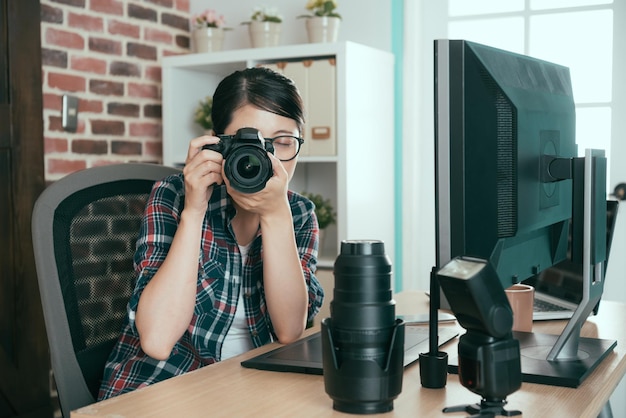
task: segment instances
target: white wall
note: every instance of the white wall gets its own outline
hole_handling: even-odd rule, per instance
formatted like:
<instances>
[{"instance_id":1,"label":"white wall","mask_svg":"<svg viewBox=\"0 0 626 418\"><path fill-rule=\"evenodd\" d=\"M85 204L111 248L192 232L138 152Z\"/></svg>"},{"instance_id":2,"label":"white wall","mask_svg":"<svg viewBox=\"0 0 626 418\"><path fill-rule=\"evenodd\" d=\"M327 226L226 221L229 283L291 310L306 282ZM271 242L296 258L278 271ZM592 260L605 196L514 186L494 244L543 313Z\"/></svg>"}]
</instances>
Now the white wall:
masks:
<instances>
[{"instance_id":1,"label":"white wall","mask_svg":"<svg viewBox=\"0 0 626 418\"><path fill-rule=\"evenodd\" d=\"M247 26L240 23L249 20L254 7L265 5L277 8L283 19L281 45L301 44L307 42L304 19L298 19L297 16L309 14L305 8L306 0L274 0L268 1L246 0L217 1L213 0L190 0L190 10L192 14L201 12L207 9L212 9L224 16L227 22L227 26L234 29L225 34L224 49L238 49L251 47ZM387 51L391 50L391 0L340 0L336 11L343 16L339 36L339 41L352 41Z\"/></svg>"},{"instance_id":2,"label":"white wall","mask_svg":"<svg viewBox=\"0 0 626 418\"><path fill-rule=\"evenodd\" d=\"M404 109L403 122L403 203L402 218L403 240L403 282L405 290L429 289L429 274L435 262L434 154L434 104L433 73L434 69L433 48L434 39L446 37L447 29L445 22L447 10L445 1L430 2L406 0L405 5L405 19L414 24L405 23L403 71L403 105ZM420 28L416 33L415 27Z\"/></svg>"},{"instance_id":3,"label":"white wall","mask_svg":"<svg viewBox=\"0 0 626 418\"><path fill-rule=\"evenodd\" d=\"M624 117L626 114L626 79L624 75L626 71L626 50L623 46L623 40L626 39L626 25L622 24L626 19L626 0L614 0L614 30L613 45L620 53L614 55L613 72L613 91L614 109L612 121L612 140L611 144L613 159L609 179L612 187L619 183L626 182L626 164L623 163L623 159L626 154L626 142L624 134L626 131L626 121ZM624 288L622 288L620 300L626 301L626 283Z\"/></svg>"},{"instance_id":4,"label":"white wall","mask_svg":"<svg viewBox=\"0 0 626 418\"><path fill-rule=\"evenodd\" d=\"M623 137L623 133L626 132L626 121L623 116L626 112L626 79L622 76L626 70L626 52L623 47L623 41L626 37L626 26L622 24L614 24L614 31L613 46L622 53L614 55L613 72L613 92L614 108L612 122L612 129L611 154L613 158L609 175L610 184L614 187L617 183L626 182L626 165L621 161L626 154L626 142ZM603 299L626 302L626 281L623 277L626 273L626 215L626 201L622 201L615 227L613 242L606 277ZM626 416L626 379L622 379L611 398L612 411L615 417L621 417ZM626 22L626 0L614 0L614 22ZM619 340L618 344L625 344Z\"/></svg>"}]
</instances>

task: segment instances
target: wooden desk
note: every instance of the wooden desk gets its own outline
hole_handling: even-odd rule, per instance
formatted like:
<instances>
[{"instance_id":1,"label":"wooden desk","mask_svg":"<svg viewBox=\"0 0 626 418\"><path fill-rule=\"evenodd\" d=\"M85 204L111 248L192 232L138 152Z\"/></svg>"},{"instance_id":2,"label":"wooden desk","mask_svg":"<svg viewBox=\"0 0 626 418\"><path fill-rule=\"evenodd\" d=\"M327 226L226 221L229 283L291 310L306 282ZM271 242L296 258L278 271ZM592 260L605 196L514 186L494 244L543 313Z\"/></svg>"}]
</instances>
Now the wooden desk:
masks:
<instances>
[{"instance_id":1,"label":"wooden desk","mask_svg":"<svg viewBox=\"0 0 626 418\"><path fill-rule=\"evenodd\" d=\"M123 395L82 408L72 413L72 418L113 417L117 418L144 417L237 417L251 416L274 417L349 417L354 415L340 413L332 409L332 401L325 391L322 376L250 370L240 366L241 361L277 347L273 344L252 351L241 356ZM577 389L524 383L522 388L508 397L507 410L520 410L528 417L596 417L626 371L626 328L620 318L626 318L626 304L603 301L598 316L589 318L582 331L583 336L618 340L618 346ZM466 413L442 414L442 407L479 402L481 398L459 384L458 375L448 375L448 383L444 389L425 389L420 385L419 366L417 362L405 369L402 392L394 402L394 410L379 417L465 417ZM560 333L566 321L535 322L534 332ZM399 309L397 314L407 314L423 310L427 303L422 298L415 309ZM443 348L451 355L456 354L456 339Z\"/></svg>"}]
</instances>

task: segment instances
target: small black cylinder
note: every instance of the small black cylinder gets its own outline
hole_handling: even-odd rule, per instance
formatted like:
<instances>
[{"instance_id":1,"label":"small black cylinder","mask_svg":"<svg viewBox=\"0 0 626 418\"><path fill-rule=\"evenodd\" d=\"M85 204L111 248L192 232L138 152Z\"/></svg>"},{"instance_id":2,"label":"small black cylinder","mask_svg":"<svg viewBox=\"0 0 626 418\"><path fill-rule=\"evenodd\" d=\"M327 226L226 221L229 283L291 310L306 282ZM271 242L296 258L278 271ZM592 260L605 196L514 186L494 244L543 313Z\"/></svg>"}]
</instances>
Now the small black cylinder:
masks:
<instances>
[{"instance_id":1,"label":"small black cylinder","mask_svg":"<svg viewBox=\"0 0 626 418\"><path fill-rule=\"evenodd\" d=\"M387 412L393 409L393 401L401 391L404 353L404 323L395 317L395 302L392 297L391 278L391 263L385 253L383 241L342 241L341 251L334 264L335 283L333 300L330 305L331 317L322 322L322 340L325 389L334 402L334 409L344 412L362 414Z\"/></svg>"}]
</instances>

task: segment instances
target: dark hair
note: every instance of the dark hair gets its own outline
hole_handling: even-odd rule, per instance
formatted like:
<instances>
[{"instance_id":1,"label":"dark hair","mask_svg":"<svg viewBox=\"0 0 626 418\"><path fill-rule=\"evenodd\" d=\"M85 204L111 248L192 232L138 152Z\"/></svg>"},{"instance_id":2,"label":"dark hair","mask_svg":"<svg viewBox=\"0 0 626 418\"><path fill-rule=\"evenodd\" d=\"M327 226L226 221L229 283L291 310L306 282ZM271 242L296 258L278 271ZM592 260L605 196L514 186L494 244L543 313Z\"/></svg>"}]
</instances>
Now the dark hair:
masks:
<instances>
[{"instance_id":1,"label":"dark hair","mask_svg":"<svg viewBox=\"0 0 626 418\"><path fill-rule=\"evenodd\" d=\"M223 134L226 128L231 122L234 111L243 106L249 104L269 112L292 119L297 123L298 129L302 132L304 117L303 101L293 81L279 73L265 67L254 67L232 73L223 79L217 87L213 96L212 118L213 122L213 129L216 134Z\"/></svg>"}]
</instances>

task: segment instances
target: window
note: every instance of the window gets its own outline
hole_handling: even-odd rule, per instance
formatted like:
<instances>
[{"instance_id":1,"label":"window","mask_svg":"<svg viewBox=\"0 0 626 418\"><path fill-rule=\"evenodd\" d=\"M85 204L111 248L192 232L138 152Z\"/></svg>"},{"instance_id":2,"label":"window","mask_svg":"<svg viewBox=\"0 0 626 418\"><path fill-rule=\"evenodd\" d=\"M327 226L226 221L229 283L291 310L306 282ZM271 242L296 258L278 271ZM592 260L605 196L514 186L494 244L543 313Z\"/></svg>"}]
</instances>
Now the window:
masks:
<instances>
[{"instance_id":1,"label":"window","mask_svg":"<svg viewBox=\"0 0 626 418\"><path fill-rule=\"evenodd\" d=\"M434 208L429 203L434 198L433 123L433 39L449 38L466 39L561 64L570 68L577 111L577 141L580 155L584 155L585 148L603 148L609 158L608 193L618 183L626 181L626 166L610 156L626 155L626 143L619 134L626 129L626 111L626 80L620 74L626 73L626 53L614 40L626 39L626 27L614 23L626 20L626 1L600 0L462 0L420 1L404 0L404 25L402 65L403 78L402 85L403 114L402 119L402 245L404 249L402 260L403 288L428 288L429 273L434 263Z\"/></svg>"},{"instance_id":2,"label":"window","mask_svg":"<svg viewBox=\"0 0 626 418\"><path fill-rule=\"evenodd\" d=\"M462 0L450 0L448 4L448 38L465 39L516 52L564 65L570 68L577 113L577 140L580 156L586 148L601 148L610 157L611 146L613 57L613 1L607 0L518 0L503 2L499 0L482 0L469 2Z\"/></svg>"}]
</instances>

